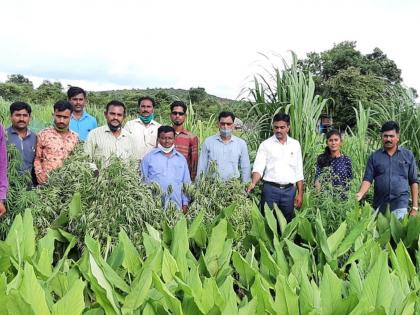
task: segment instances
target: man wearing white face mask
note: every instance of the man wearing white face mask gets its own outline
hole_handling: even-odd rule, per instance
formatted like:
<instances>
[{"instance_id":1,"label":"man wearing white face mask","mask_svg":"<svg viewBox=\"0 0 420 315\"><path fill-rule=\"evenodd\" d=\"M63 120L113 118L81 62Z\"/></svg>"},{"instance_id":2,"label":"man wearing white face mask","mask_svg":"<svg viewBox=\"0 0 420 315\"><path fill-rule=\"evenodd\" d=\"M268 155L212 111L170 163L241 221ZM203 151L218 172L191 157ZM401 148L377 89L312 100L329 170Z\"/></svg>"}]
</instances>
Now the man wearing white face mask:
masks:
<instances>
[{"instance_id":1,"label":"man wearing white face mask","mask_svg":"<svg viewBox=\"0 0 420 315\"><path fill-rule=\"evenodd\" d=\"M190 175L188 165L184 156L175 149L175 131L173 127L169 126L160 126L157 133L158 137L158 147L146 154L140 164L141 174L147 183L155 182L159 184L164 194L163 202L165 209L168 205L168 203L172 202L186 214L188 210L189 199L182 191L183 183L191 183ZM168 190L169 185L173 188Z\"/></svg>"},{"instance_id":2,"label":"man wearing white face mask","mask_svg":"<svg viewBox=\"0 0 420 315\"><path fill-rule=\"evenodd\" d=\"M221 179L226 180L233 178L241 178L243 182L250 182L250 170L251 172L249 157L246 142L243 140L233 135L234 123L235 117L233 113L229 112L221 112L218 118L219 134L208 137L203 143L199 158L197 174L206 173L209 168L210 161L216 161L218 173Z\"/></svg>"}]
</instances>

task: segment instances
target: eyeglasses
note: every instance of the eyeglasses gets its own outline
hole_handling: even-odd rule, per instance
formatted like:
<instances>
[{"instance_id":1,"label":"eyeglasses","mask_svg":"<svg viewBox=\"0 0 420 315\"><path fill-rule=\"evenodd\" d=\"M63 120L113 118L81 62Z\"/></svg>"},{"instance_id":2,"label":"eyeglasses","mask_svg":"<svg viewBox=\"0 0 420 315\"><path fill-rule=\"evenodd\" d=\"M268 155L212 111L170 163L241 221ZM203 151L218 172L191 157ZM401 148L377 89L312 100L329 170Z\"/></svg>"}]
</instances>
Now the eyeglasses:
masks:
<instances>
[{"instance_id":1,"label":"eyeglasses","mask_svg":"<svg viewBox=\"0 0 420 315\"><path fill-rule=\"evenodd\" d=\"M182 116L186 115L185 114L185 112L178 112L174 111L170 113L175 116L177 115Z\"/></svg>"}]
</instances>

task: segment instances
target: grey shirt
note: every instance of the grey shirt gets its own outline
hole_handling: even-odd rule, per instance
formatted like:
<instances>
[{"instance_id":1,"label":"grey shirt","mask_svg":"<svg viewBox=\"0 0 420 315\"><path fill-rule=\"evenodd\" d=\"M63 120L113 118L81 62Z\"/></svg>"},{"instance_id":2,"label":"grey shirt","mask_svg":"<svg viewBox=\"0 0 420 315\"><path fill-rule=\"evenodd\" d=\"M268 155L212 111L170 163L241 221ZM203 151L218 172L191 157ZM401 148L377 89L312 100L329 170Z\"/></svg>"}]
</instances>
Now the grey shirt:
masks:
<instances>
[{"instance_id":1,"label":"grey shirt","mask_svg":"<svg viewBox=\"0 0 420 315\"><path fill-rule=\"evenodd\" d=\"M12 127L7 128L7 145L14 144L19 151L21 155L23 162L21 169L23 171L29 170L28 171L32 172L34 159L35 155L36 142L37 138L36 139L36 134L32 132L28 129L28 133L26 137L22 139L18 134Z\"/></svg>"},{"instance_id":2,"label":"grey shirt","mask_svg":"<svg viewBox=\"0 0 420 315\"><path fill-rule=\"evenodd\" d=\"M390 156L383 148L378 150L369 156L363 180L371 183L374 182L374 196L373 205L375 209L380 208L381 212L385 211L389 204L391 210L402 208L408 208L409 194L410 186L415 183L418 183L418 176L416 162L413 153L409 150L399 147L394 155Z\"/></svg>"}]
</instances>

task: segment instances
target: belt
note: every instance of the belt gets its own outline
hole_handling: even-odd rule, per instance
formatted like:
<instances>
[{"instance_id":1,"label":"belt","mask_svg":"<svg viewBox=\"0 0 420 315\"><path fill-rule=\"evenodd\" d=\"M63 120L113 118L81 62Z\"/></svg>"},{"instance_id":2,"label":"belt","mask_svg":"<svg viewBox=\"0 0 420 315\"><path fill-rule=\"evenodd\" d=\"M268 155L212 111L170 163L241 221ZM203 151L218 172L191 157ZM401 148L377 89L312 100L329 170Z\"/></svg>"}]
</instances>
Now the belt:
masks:
<instances>
[{"instance_id":1,"label":"belt","mask_svg":"<svg viewBox=\"0 0 420 315\"><path fill-rule=\"evenodd\" d=\"M283 189L288 188L293 186L295 185L291 183L285 184L281 184L277 183L264 180L263 179L263 183L265 183L275 187Z\"/></svg>"}]
</instances>

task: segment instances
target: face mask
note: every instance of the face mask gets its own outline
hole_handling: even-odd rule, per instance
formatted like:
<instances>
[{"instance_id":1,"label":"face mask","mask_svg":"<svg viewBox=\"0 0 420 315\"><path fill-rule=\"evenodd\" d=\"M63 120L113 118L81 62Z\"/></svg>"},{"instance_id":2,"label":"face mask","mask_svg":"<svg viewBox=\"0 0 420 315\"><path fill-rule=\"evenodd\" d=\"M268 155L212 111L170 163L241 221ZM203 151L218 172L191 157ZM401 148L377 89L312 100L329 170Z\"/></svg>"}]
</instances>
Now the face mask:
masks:
<instances>
[{"instance_id":1,"label":"face mask","mask_svg":"<svg viewBox=\"0 0 420 315\"><path fill-rule=\"evenodd\" d=\"M228 138L226 137L231 137L232 135L232 129L228 129L220 128L219 131L220 129L220 133L221 137Z\"/></svg>"},{"instance_id":2,"label":"face mask","mask_svg":"<svg viewBox=\"0 0 420 315\"><path fill-rule=\"evenodd\" d=\"M68 131L69 127L68 126L64 127L61 127L57 126L55 122L54 123L54 128L59 132L64 132Z\"/></svg>"},{"instance_id":3,"label":"face mask","mask_svg":"<svg viewBox=\"0 0 420 315\"><path fill-rule=\"evenodd\" d=\"M169 153L174 149L175 145L170 146L172 147L167 148L163 147L159 142L158 147L159 148L165 153Z\"/></svg>"},{"instance_id":4,"label":"face mask","mask_svg":"<svg viewBox=\"0 0 420 315\"><path fill-rule=\"evenodd\" d=\"M149 114L151 115L145 117L145 116L140 115L139 118L144 124L148 124L153 120L155 116L153 112L152 114Z\"/></svg>"},{"instance_id":5,"label":"face mask","mask_svg":"<svg viewBox=\"0 0 420 315\"><path fill-rule=\"evenodd\" d=\"M120 124L117 126L111 125L113 124L108 123L108 126L111 132L115 132L119 130L120 128L121 130L121 124Z\"/></svg>"}]
</instances>

